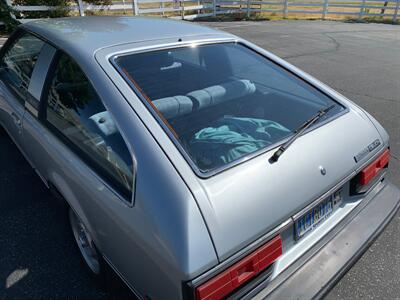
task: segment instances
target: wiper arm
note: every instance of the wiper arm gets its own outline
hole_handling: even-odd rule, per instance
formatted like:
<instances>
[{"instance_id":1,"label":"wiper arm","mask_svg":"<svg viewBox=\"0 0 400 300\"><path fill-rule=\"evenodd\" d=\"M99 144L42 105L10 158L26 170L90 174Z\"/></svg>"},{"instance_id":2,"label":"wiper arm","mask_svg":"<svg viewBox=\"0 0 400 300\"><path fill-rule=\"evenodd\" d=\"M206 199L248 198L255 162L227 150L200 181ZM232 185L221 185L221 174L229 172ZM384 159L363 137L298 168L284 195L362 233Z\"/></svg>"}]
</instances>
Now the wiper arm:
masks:
<instances>
[{"instance_id":1,"label":"wiper arm","mask_svg":"<svg viewBox=\"0 0 400 300\"><path fill-rule=\"evenodd\" d=\"M275 152L269 160L270 164L277 162L279 158L291 145L298 137L302 135L305 130L306 130L313 124L329 111L336 106L334 105L333 105L326 108L320 110L313 116L305 122L298 128L294 131L295 134Z\"/></svg>"}]
</instances>

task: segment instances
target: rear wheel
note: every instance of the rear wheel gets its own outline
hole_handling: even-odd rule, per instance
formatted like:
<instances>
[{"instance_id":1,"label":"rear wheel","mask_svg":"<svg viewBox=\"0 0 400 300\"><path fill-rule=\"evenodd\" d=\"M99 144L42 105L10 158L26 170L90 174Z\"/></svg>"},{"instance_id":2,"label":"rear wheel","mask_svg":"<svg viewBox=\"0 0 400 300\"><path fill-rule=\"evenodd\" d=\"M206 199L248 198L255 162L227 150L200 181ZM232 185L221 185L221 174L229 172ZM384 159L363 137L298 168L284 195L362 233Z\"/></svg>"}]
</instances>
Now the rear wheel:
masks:
<instances>
[{"instance_id":1,"label":"rear wheel","mask_svg":"<svg viewBox=\"0 0 400 300\"><path fill-rule=\"evenodd\" d=\"M91 235L84 224L74 211L68 206L68 212L70 224L74 238L76 242L87 270L88 270L101 289L115 296L116 299L136 299L125 285L119 278L115 272L111 269L102 257L101 253L98 250L94 243Z\"/></svg>"},{"instance_id":2,"label":"rear wheel","mask_svg":"<svg viewBox=\"0 0 400 300\"><path fill-rule=\"evenodd\" d=\"M103 277L104 270L104 265L101 256L96 247L94 243L91 235L81 220L71 208L69 208L69 220L73 235L85 264L89 270L94 276L98 278Z\"/></svg>"}]
</instances>

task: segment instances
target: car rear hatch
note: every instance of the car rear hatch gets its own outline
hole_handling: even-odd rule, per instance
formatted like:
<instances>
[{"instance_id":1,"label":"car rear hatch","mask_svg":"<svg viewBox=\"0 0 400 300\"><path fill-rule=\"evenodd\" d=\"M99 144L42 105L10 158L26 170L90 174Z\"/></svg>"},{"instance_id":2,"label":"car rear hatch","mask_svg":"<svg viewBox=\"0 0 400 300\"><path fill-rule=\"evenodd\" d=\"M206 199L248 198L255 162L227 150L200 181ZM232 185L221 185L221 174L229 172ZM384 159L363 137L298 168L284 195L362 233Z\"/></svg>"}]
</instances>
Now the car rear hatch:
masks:
<instances>
[{"instance_id":1,"label":"car rear hatch","mask_svg":"<svg viewBox=\"0 0 400 300\"><path fill-rule=\"evenodd\" d=\"M199 201L199 206L202 211L214 243L218 257L222 261L244 248L284 222L293 216L347 177L382 149L384 143L375 127L364 115L350 109L342 115L328 123L311 131L297 139L294 143L282 156L278 162L271 164L268 160L276 149L267 152L207 179L198 179L207 197L207 201ZM361 153L365 153L356 162L355 156ZM372 144L376 145L366 152L367 147Z\"/></svg>"},{"instance_id":2,"label":"car rear hatch","mask_svg":"<svg viewBox=\"0 0 400 300\"><path fill-rule=\"evenodd\" d=\"M164 49L132 50L127 46L121 46L116 54L111 55L108 49L100 63L110 73L118 71L122 78L115 76L115 81L131 98L130 103L143 120L194 195L206 223L221 265L216 268L228 267L266 241L269 233L287 221L340 183L346 188L347 200L352 201L349 197L350 183L344 181L387 145L386 137L382 137L366 114L330 89L320 84L314 79L268 53L263 53L268 59L251 50L253 46L243 41L238 43L228 39L219 41L188 41L170 45ZM244 117L251 122L255 120L270 124L276 129L280 124L286 127L287 136L280 135L255 151L246 151L250 155L236 156L230 163L215 165L206 170L207 161L199 159L198 153L205 149L206 154L202 158L212 157L213 153L204 147L192 152L190 146L197 137L233 117L238 121ZM294 142L275 164L269 161L278 144L284 142L297 127L319 110L328 107L333 103L337 106L327 116ZM294 244L294 238L292 232L283 243L283 254L288 251L288 239Z\"/></svg>"}]
</instances>

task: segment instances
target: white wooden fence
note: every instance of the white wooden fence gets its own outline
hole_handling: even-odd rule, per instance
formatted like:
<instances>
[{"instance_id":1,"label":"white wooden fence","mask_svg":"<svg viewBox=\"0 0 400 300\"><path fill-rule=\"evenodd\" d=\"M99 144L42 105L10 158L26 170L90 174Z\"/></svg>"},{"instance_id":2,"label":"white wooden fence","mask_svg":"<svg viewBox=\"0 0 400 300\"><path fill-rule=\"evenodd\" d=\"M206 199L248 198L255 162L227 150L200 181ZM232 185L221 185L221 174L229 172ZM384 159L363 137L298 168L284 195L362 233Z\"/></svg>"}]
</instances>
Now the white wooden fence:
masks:
<instances>
[{"instance_id":1,"label":"white wooden fence","mask_svg":"<svg viewBox=\"0 0 400 300\"><path fill-rule=\"evenodd\" d=\"M355 18L361 19L365 17L386 17L391 18L393 22L397 22L400 0L121 0L110 5L104 6L86 4L81 0L77 0L77 4L66 8L80 16L87 14L122 14L145 15L158 15L167 17L187 19L193 19L199 17L216 16L224 14L243 14L249 16L254 13L260 13L264 12L285 17L295 14L313 15L324 19L330 16L338 16L343 15ZM22 16L27 12L56 10L58 7L40 6L21 6L13 5L11 0L6 0L11 7ZM18 19L23 22L29 19Z\"/></svg>"}]
</instances>

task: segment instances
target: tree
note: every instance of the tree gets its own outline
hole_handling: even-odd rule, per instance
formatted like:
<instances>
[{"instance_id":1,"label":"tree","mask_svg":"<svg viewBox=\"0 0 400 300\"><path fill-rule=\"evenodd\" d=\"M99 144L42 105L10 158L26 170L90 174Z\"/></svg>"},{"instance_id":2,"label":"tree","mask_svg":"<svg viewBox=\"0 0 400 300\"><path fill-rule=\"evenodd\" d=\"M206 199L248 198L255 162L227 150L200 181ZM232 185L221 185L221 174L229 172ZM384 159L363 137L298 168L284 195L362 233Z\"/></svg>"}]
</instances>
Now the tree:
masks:
<instances>
[{"instance_id":1,"label":"tree","mask_svg":"<svg viewBox=\"0 0 400 300\"><path fill-rule=\"evenodd\" d=\"M5 23L4 24L5 28L7 32L11 31L19 24L12 16L12 12L10 7L2 0L0 0L0 20Z\"/></svg>"}]
</instances>

